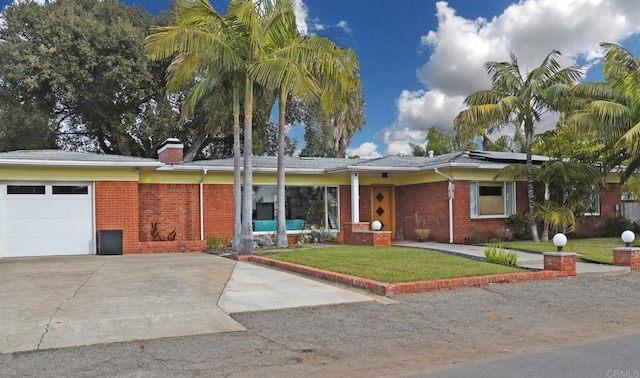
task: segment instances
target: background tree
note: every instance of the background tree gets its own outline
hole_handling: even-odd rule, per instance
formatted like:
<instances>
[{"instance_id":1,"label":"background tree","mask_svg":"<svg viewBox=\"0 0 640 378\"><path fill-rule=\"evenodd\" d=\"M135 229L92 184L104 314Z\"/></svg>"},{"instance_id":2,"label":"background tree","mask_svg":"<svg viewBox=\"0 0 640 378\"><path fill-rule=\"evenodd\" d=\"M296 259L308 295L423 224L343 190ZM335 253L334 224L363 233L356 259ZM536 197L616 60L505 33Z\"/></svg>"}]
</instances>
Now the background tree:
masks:
<instances>
[{"instance_id":1,"label":"background tree","mask_svg":"<svg viewBox=\"0 0 640 378\"><path fill-rule=\"evenodd\" d=\"M475 150L478 148L477 144L472 140L461 140L460 135L457 134L453 135L438 130L434 127L429 127L427 134L425 146L414 144L410 144L412 149L412 156L429 156L429 151L433 151L433 155L441 155L449 153L462 151Z\"/></svg>"},{"instance_id":2,"label":"background tree","mask_svg":"<svg viewBox=\"0 0 640 378\"><path fill-rule=\"evenodd\" d=\"M26 105L12 110L37 112L39 118L49 121L37 123L45 127L42 134L55 134L58 146L70 149L85 149L126 155L153 156L159 143L170 135L178 135L176 122L177 116L170 100L164 96L163 63L151 64L144 55L143 40L149 27L162 19L155 19L141 9L126 7L113 0L62 0L41 5L30 1L7 7L4 11L4 23L0 30L0 78L4 92L18 103Z\"/></svg>"},{"instance_id":3,"label":"background tree","mask_svg":"<svg viewBox=\"0 0 640 378\"><path fill-rule=\"evenodd\" d=\"M488 62L485 66L487 72L491 78L493 88L474 93L465 99L465 103L469 108L459 113L454 122L459 127L473 127L473 125L490 125L515 123L524 127L527 175L527 193L529 209L531 217L531 228L534 241L540 241L534 216L535 198L532 159L532 150L535 122L539 121L542 115L550 111L557 111L566 105L566 100L570 94L570 90L582 76L581 70L576 66L561 68L558 60L560 53L554 50L545 58L540 66L523 76L518 65L516 56L512 53L510 62Z\"/></svg>"}]
</instances>

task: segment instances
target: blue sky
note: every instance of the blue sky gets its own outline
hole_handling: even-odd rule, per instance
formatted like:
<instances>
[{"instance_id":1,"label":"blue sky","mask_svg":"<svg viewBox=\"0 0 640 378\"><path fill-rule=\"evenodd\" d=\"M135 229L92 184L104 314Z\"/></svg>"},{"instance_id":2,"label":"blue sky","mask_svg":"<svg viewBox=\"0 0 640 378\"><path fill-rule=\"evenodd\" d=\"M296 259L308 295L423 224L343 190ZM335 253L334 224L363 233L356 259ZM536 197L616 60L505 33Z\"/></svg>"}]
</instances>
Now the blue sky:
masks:
<instances>
[{"instance_id":1,"label":"blue sky","mask_svg":"<svg viewBox=\"0 0 640 378\"><path fill-rule=\"evenodd\" d=\"M618 0L492 0L451 0L447 2L430 0L297 0L299 30L331 38L341 46L353 48L359 55L366 104L366 126L352 138L349 153L365 157L410 152L409 143L423 144L428 127L433 126L442 131L451 131L453 118L463 108L462 99L477 90L488 88L489 82L483 68L485 61L507 61L509 50L515 53L523 70L537 66L551 50L557 49L563 53L563 65L578 63L585 66L588 80L599 80L601 76L599 42L621 43L637 56L640 51L640 1ZM170 0L122 0L127 5L139 5L154 14L169 8ZM226 9L226 0L210 0L213 6L223 14ZM554 115L548 115L538 129L550 128L555 122ZM301 140L301 128L294 128L291 134ZM2 7L10 1L0 0Z\"/></svg>"}]
</instances>

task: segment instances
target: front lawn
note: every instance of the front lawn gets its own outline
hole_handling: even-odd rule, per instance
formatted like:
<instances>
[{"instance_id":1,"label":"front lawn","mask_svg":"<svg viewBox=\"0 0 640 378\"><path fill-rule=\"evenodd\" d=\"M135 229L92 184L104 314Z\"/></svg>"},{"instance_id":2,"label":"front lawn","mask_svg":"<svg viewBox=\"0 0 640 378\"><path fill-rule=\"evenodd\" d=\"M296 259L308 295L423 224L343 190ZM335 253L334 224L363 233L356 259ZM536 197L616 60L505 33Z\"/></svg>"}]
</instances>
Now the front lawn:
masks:
<instances>
[{"instance_id":1,"label":"front lawn","mask_svg":"<svg viewBox=\"0 0 640 378\"><path fill-rule=\"evenodd\" d=\"M563 249L564 252L573 252L578 254L585 259L597 262L613 264L613 254L612 249L616 247L623 247L624 245L620 238L589 238L587 239L569 239L568 243ZM541 242L537 243L532 241L504 241L502 247L517 250L535 252L552 252L557 250L552 241L546 242Z\"/></svg>"},{"instance_id":2,"label":"front lawn","mask_svg":"<svg viewBox=\"0 0 640 378\"><path fill-rule=\"evenodd\" d=\"M376 247L340 245L324 247L291 250L266 254L265 257L335 272L341 273L388 283L394 283L441 279L521 272L525 270L494 264L488 263L428 250L397 247Z\"/></svg>"}]
</instances>

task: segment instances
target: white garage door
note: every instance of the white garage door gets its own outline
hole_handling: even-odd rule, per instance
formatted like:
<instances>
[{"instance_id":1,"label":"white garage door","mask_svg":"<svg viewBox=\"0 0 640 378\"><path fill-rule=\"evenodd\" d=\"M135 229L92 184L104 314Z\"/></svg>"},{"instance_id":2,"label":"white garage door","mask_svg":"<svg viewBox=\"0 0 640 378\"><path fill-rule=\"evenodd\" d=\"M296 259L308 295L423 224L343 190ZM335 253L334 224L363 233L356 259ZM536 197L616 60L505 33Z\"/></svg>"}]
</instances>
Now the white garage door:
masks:
<instances>
[{"instance_id":1,"label":"white garage door","mask_svg":"<svg viewBox=\"0 0 640 378\"><path fill-rule=\"evenodd\" d=\"M2 257L94 254L93 233L93 191L90 183L5 183L0 186L0 234L1 248L0 253Z\"/></svg>"}]
</instances>

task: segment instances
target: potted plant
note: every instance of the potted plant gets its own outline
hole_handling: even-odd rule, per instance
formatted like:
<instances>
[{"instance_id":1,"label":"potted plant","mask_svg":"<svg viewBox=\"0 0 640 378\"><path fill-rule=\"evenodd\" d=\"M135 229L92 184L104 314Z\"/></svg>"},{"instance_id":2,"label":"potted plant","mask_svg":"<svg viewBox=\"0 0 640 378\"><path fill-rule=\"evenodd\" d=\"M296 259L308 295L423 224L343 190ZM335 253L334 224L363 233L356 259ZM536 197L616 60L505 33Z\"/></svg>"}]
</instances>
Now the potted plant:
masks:
<instances>
[{"instance_id":1,"label":"potted plant","mask_svg":"<svg viewBox=\"0 0 640 378\"><path fill-rule=\"evenodd\" d=\"M430 234L430 230L427 226L426 218L422 216L416 212L413 217L415 222L414 234L415 234L417 241L424 241L428 239Z\"/></svg>"}]
</instances>

